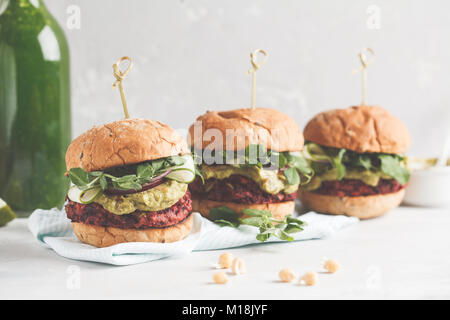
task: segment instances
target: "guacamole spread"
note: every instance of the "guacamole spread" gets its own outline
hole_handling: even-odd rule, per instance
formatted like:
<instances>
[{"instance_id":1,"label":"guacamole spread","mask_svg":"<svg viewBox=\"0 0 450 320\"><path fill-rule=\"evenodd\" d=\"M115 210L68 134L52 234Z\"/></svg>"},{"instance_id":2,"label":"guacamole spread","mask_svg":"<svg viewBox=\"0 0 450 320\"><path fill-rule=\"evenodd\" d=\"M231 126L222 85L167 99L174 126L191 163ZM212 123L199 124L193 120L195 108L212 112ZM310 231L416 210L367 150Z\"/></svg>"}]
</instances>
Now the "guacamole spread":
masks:
<instances>
[{"instance_id":1,"label":"guacamole spread","mask_svg":"<svg viewBox=\"0 0 450 320\"><path fill-rule=\"evenodd\" d=\"M281 192L288 194L296 192L298 190L299 184L290 185L286 183L286 178L277 170L270 170L261 168L254 166L242 167L230 165L213 165L215 166L201 165L201 172L205 180L213 178L221 180L229 177L232 175L241 175L249 178L256 182L262 190L273 195Z\"/></svg>"},{"instance_id":2,"label":"guacamole spread","mask_svg":"<svg viewBox=\"0 0 450 320\"><path fill-rule=\"evenodd\" d=\"M151 189L145 191L132 194L120 195L112 195L102 194L94 201L101 205L105 209L117 215L128 214L137 210L148 211L157 211L165 209L176 203L179 199L183 197L187 190L188 185L184 183L180 183L173 180L169 180L164 183Z\"/></svg>"},{"instance_id":3,"label":"guacamole spread","mask_svg":"<svg viewBox=\"0 0 450 320\"><path fill-rule=\"evenodd\" d=\"M377 186L380 179L392 179L392 177L386 174L379 170L374 171L370 170L347 169L345 174L344 179L355 179L360 180L366 184L372 186ZM336 168L333 168L319 175L315 175L309 183L303 186L304 189L310 191L320 188L322 181L329 181L338 180L338 172Z\"/></svg>"}]
</instances>

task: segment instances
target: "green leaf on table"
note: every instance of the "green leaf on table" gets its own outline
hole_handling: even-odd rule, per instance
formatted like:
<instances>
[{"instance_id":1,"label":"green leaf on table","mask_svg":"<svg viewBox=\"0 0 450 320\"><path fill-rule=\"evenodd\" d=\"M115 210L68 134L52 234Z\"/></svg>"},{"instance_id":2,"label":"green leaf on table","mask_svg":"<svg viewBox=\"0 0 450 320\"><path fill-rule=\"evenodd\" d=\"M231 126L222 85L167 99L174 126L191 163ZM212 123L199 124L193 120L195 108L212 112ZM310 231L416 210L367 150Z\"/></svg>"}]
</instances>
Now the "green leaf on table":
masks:
<instances>
[{"instance_id":1,"label":"green leaf on table","mask_svg":"<svg viewBox=\"0 0 450 320\"><path fill-rule=\"evenodd\" d=\"M303 228L299 227L300 226L288 224L284 230L287 233L295 233L303 231Z\"/></svg>"},{"instance_id":2,"label":"green leaf on table","mask_svg":"<svg viewBox=\"0 0 450 320\"><path fill-rule=\"evenodd\" d=\"M278 238L282 240L289 241L293 241L294 239L293 237L288 234L288 233L281 229L275 229L274 231L274 235Z\"/></svg>"},{"instance_id":3,"label":"green leaf on table","mask_svg":"<svg viewBox=\"0 0 450 320\"><path fill-rule=\"evenodd\" d=\"M209 216L212 221L223 220L229 221L231 222L235 222L239 220L239 215L233 210L225 206L219 206L221 207L212 208L210 209Z\"/></svg>"},{"instance_id":4,"label":"green leaf on table","mask_svg":"<svg viewBox=\"0 0 450 320\"><path fill-rule=\"evenodd\" d=\"M304 225L307 224L303 221L297 218L293 217L290 215L288 215L285 220L289 224L293 224Z\"/></svg>"},{"instance_id":5,"label":"green leaf on table","mask_svg":"<svg viewBox=\"0 0 450 320\"><path fill-rule=\"evenodd\" d=\"M235 211L225 206L210 209L210 218L217 224L221 226L235 227L236 228L242 225L246 225L258 228L260 233L256 235L256 239L263 242L268 240L272 235L282 240L289 241L295 240L288 234L304 231L301 226L305 224L304 222L291 216L287 216L284 220L278 220L274 218L270 212L266 210L249 209L245 209L241 212L246 216L241 219Z\"/></svg>"},{"instance_id":6,"label":"green leaf on table","mask_svg":"<svg viewBox=\"0 0 450 320\"><path fill-rule=\"evenodd\" d=\"M268 240L270 238L271 234L265 233L261 233L257 235L256 238L258 240L262 242L264 242Z\"/></svg>"},{"instance_id":7,"label":"green leaf on table","mask_svg":"<svg viewBox=\"0 0 450 320\"><path fill-rule=\"evenodd\" d=\"M248 216L257 217L266 216L270 217L272 216L271 212L267 211L268 210L250 209L245 209L241 212L246 215Z\"/></svg>"},{"instance_id":8,"label":"green leaf on table","mask_svg":"<svg viewBox=\"0 0 450 320\"><path fill-rule=\"evenodd\" d=\"M239 226L239 222L236 222L234 223L230 221L226 220L218 219L220 220L215 220L214 222L220 226L223 227L225 226L237 228Z\"/></svg>"},{"instance_id":9,"label":"green leaf on table","mask_svg":"<svg viewBox=\"0 0 450 320\"><path fill-rule=\"evenodd\" d=\"M252 226L256 227L260 227L263 222L263 218L259 217L250 217L248 218L244 218L240 219L241 224L249 225Z\"/></svg>"}]
</instances>

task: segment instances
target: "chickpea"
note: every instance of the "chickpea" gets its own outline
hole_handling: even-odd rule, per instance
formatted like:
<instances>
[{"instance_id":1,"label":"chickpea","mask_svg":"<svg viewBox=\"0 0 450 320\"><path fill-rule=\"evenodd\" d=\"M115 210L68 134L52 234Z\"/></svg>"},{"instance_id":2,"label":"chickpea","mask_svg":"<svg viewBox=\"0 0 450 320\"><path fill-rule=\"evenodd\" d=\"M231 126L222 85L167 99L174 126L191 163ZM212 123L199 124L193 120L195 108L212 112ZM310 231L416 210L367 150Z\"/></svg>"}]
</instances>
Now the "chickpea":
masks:
<instances>
[{"instance_id":1,"label":"chickpea","mask_svg":"<svg viewBox=\"0 0 450 320\"><path fill-rule=\"evenodd\" d=\"M315 272L306 272L300 279L300 283L308 286L312 286L316 284L318 277L317 273Z\"/></svg>"},{"instance_id":2,"label":"chickpea","mask_svg":"<svg viewBox=\"0 0 450 320\"><path fill-rule=\"evenodd\" d=\"M329 259L323 263L323 267L330 273L334 273L339 270L340 266L340 264L335 260Z\"/></svg>"},{"instance_id":3,"label":"chickpea","mask_svg":"<svg viewBox=\"0 0 450 320\"><path fill-rule=\"evenodd\" d=\"M295 277L294 273L293 272L290 268L283 268L279 273L279 277L282 282L291 282Z\"/></svg>"},{"instance_id":4,"label":"chickpea","mask_svg":"<svg viewBox=\"0 0 450 320\"><path fill-rule=\"evenodd\" d=\"M213 279L216 284L226 284L228 282L228 278L224 272L217 272L213 274Z\"/></svg>"},{"instance_id":5,"label":"chickpea","mask_svg":"<svg viewBox=\"0 0 450 320\"><path fill-rule=\"evenodd\" d=\"M225 269L230 268L232 265L233 256L229 253L224 253L219 256L219 264L220 268Z\"/></svg>"},{"instance_id":6,"label":"chickpea","mask_svg":"<svg viewBox=\"0 0 450 320\"><path fill-rule=\"evenodd\" d=\"M233 274L237 275L241 275L246 273L246 267L244 261L240 258L235 258L233 261L232 266L232 270Z\"/></svg>"}]
</instances>

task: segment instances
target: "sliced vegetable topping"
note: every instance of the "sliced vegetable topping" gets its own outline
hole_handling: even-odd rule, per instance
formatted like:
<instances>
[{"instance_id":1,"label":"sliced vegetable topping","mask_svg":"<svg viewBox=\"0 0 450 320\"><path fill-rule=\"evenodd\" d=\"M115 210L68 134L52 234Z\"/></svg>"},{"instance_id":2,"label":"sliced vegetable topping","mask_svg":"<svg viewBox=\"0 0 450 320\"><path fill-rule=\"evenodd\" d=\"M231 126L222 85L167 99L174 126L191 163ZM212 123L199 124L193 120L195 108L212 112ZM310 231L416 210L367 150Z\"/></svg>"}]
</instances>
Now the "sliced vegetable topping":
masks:
<instances>
[{"instance_id":1,"label":"sliced vegetable topping","mask_svg":"<svg viewBox=\"0 0 450 320\"><path fill-rule=\"evenodd\" d=\"M190 183L195 179L196 173L195 167L193 159L191 155L185 155L181 157L184 161L184 163L178 166L171 168L171 172L167 175L167 178L170 179L174 180L178 182L186 183Z\"/></svg>"},{"instance_id":2,"label":"sliced vegetable topping","mask_svg":"<svg viewBox=\"0 0 450 320\"><path fill-rule=\"evenodd\" d=\"M88 172L81 168L74 168L70 169L68 174L71 181L76 187L69 190L69 198L73 201L84 203L89 203L95 200L98 195L104 192L111 194L126 194L138 192L152 188L162 183L164 178L187 184L193 181L197 172L191 153L183 156L173 156L146 162L138 164L114 168L107 171L98 171Z\"/></svg>"},{"instance_id":3,"label":"sliced vegetable topping","mask_svg":"<svg viewBox=\"0 0 450 320\"><path fill-rule=\"evenodd\" d=\"M318 145L314 143L308 142L305 146L304 152L307 159L311 162L311 166L317 176L333 169L337 170L337 181L343 180L349 169L357 169L369 171L376 173L380 172L396 180L403 185L409 181L410 174L406 167L406 157L394 154L374 153L358 153L350 150L327 147Z\"/></svg>"},{"instance_id":4,"label":"sliced vegetable topping","mask_svg":"<svg viewBox=\"0 0 450 320\"><path fill-rule=\"evenodd\" d=\"M199 151L204 157L200 157L199 152L195 152L196 156L200 158L199 163L203 162L207 164L223 164L243 168L251 166L269 170L280 170L286 181L290 185L297 185L300 183L306 183L311 179L313 172L307 161L300 152L279 152L271 150L267 150L262 144L249 144L245 150L239 151L223 151L206 153L206 152Z\"/></svg>"},{"instance_id":5,"label":"sliced vegetable topping","mask_svg":"<svg viewBox=\"0 0 450 320\"><path fill-rule=\"evenodd\" d=\"M81 203L83 204L87 204L91 203L96 200L101 193L102 193L102 189L99 187L95 187L91 189L84 190L80 190L77 186L73 186L68 190L68 195L69 199L75 202Z\"/></svg>"}]
</instances>

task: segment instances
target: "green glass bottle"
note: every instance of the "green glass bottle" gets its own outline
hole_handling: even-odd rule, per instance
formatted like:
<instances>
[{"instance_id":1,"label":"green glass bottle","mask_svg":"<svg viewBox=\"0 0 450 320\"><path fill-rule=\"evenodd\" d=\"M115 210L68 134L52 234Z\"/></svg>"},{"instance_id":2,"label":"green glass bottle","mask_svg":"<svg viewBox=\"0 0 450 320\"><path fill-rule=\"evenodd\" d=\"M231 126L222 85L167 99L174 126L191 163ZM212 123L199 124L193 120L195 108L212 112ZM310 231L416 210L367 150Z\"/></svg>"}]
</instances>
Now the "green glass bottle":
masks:
<instances>
[{"instance_id":1,"label":"green glass bottle","mask_svg":"<svg viewBox=\"0 0 450 320\"><path fill-rule=\"evenodd\" d=\"M69 59L68 45L64 33L56 21L47 10L42 0L0 0L0 195L20 216L28 216L35 208L44 208L61 207L64 202L68 187L68 181L65 175L65 152L71 138Z\"/></svg>"}]
</instances>

